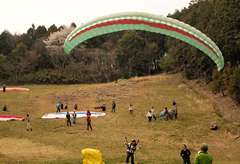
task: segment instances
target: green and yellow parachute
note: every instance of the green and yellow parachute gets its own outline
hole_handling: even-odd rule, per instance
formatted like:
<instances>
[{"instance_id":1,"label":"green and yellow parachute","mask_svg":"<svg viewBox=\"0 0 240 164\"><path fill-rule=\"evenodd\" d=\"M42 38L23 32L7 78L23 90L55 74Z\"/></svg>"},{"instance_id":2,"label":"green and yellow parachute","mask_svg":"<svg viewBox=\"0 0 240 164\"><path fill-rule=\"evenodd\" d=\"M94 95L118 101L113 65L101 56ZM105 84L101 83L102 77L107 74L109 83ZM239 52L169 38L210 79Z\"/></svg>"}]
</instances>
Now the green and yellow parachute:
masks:
<instances>
[{"instance_id":1,"label":"green and yellow parachute","mask_svg":"<svg viewBox=\"0 0 240 164\"><path fill-rule=\"evenodd\" d=\"M191 26L182 22L168 17L146 13L140 12L125 12L121 13L113 14L94 19L84 24L72 31L65 41L64 48L65 52L68 53L77 45L93 37L109 33L126 30L143 30L167 35L188 43L202 51L206 54L215 62L217 66L219 71L224 67L224 59L221 52L214 42L204 34L198 30Z\"/></svg>"}]
</instances>

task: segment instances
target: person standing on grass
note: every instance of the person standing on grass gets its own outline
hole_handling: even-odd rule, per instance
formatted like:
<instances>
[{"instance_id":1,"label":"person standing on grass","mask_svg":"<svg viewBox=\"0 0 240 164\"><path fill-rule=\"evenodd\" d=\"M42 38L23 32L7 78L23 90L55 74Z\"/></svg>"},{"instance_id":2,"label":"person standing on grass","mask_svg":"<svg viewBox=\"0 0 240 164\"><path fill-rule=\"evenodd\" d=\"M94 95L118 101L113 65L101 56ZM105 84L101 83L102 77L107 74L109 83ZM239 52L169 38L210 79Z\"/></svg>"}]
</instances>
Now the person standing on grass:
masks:
<instances>
[{"instance_id":1,"label":"person standing on grass","mask_svg":"<svg viewBox=\"0 0 240 164\"><path fill-rule=\"evenodd\" d=\"M58 110L60 114L60 102L59 102L56 107L57 109L56 113L58 113Z\"/></svg>"},{"instance_id":2,"label":"person standing on grass","mask_svg":"<svg viewBox=\"0 0 240 164\"><path fill-rule=\"evenodd\" d=\"M7 91L6 90L6 87L4 83L3 85L3 92Z\"/></svg>"},{"instance_id":3,"label":"person standing on grass","mask_svg":"<svg viewBox=\"0 0 240 164\"><path fill-rule=\"evenodd\" d=\"M88 110L86 114L88 118L88 115L90 118L91 114L90 110Z\"/></svg>"},{"instance_id":4,"label":"person standing on grass","mask_svg":"<svg viewBox=\"0 0 240 164\"><path fill-rule=\"evenodd\" d=\"M148 117L149 121L150 123L152 119L152 115L151 110L147 113L146 117Z\"/></svg>"},{"instance_id":5,"label":"person standing on grass","mask_svg":"<svg viewBox=\"0 0 240 164\"><path fill-rule=\"evenodd\" d=\"M69 126L69 123L71 127L70 115L68 111L67 112L67 116L66 114L67 122L67 126Z\"/></svg>"},{"instance_id":6,"label":"person standing on grass","mask_svg":"<svg viewBox=\"0 0 240 164\"><path fill-rule=\"evenodd\" d=\"M183 150L181 150L180 155L181 156L183 160L183 164L191 164L190 159L191 152L187 149L185 148L187 147L184 143L183 145Z\"/></svg>"},{"instance_id":7,"label":"person standing on grass","mask_svg":"<svg viewBox=\"0 0 240 164\"><path fill-rule=\"evenodd\" d=\"M138 149L136 141L134 140L133 139L131 143L127 143L127 137L125 137L126 141L125 140L124 144L127 145L128 151L127 149L127 153L126 164L130 163L129 162L129 158L131 157L131 164L134 164L134 153L136 150L140 150L142 146L141 144L139 148ZM138 141L139 143L139 140Z\"/></svg>"},{"instance_id":8,"label":"person standing on grass","mask_svg":"<svg viewBox=\"0 0 240 164\"><path fill-rule=\"evenodd\" d=\"M152 113L152 117L156 120L154 107L152 107L151 112Z\"/></svg>"},{"instance_id":9,"label":"person standing on grass","mask_svg":"<svg viewBox=\"0 0 240 164\"><path fill-rule=\"evenodd\" d=\"M61 109L63 109L63 103L60 104Z\"/></svg>"},{"instance_id":10,"label":"person standing on grass","mask_svg":"<svg viewBox=\"0 0 240 164\"><path fill-rule=\"evenodd\" d=\"M113 100L112 106L112 110L111 113L114 112L115 113L116 104Z\"/></svg>"},{"instance_id":11,"label":"person standing on grass","mask_svg":"<svg viewBox=\"0 0 240 164\"><path fill-rule=\"evenodd\" d=\"M165 109L165 120L166 122L169 118L169 112L166 106Z\"/></svg>"},{"instance_id":12,"label":"person standing on grass","mask_svg":"<svg viewBox=\"0 0 240 164\"><path fill-rule=\"evenodd\" d=\"M75 125L76 124L76 120L77 114L75 113L75 109L72 114L73 118L73 124Z\"/></svg>"},{"instance_id":13,"label":"person standing on grass","mask_svg":"<svg viewBox=\"0 0 240 164\"><path fill-rule=\"evenodd\" d=\"M212 156L207 153L208 149L208 145L205 143L204 142L201 146L201 151L195 156L195 160L194 164L212 164Z\"/></svg>"},{"instance_id":14,"label":"person standing on grass","mask_svg":"<svg viewBox=\"0 0 240 164\"><path fill-rule=\"evenodd\" d=\"M27 119L26 117L27 121L27 131L29 131L29 128L31 132L32 130L32 129L30 125L30 119L28 113L27 115Z\"/></svg>"},{"instance_id":15,"label":"person standing on grass","mask_svg":"<svg viewBox=\"0 0 240 164\"><path fill-rule=\"evenodd\" d=\"M89 127L90 127L92 131L91 120L90 115L88 115L86 121L87 119L87 129L89 132Z\"/></svg>"},{"instance_id":16,"label":"person standing on grass","mask_svg":"<svg viewBox=\"0 0 240 164\"><path fill-rule=\"evenodd\" d=\"M130 115L133 115L133 105L131 103L129 107Z\"/></svg>"},{"instance_id":17,"label":"person standing on grass","mask_svg":"<svg viewBox=\"0 0 240 164\"><path fill-rule=\"evenodd\" d=\"M178 117L177 114L178 116L177 106L175 106L174 111L175 119L178 119Z\"/></svg>"}]
</instances>

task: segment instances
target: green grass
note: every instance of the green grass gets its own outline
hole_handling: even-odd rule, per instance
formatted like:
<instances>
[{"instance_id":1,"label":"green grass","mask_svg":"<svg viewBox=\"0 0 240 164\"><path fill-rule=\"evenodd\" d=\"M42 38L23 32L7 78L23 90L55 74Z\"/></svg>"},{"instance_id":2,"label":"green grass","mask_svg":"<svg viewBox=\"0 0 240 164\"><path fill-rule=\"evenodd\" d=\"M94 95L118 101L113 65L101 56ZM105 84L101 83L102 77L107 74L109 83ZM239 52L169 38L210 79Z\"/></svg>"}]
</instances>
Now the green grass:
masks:
<instances>
[{"instance_id":1,"label":"green grass","mask_svg":"<svg viewBox=\"0 0 240 164\"><path fill-rule=\"evenodd\" d=\"M81 150L87 148L93 148L101 150L105 164L118 164L125 162L127 147L123 144L125 135L128 137L128 141L140 138L140 142L143 146L142 150L136 152L135 157L135 163L140 164L172 164L183 163L179 154L182 148L182 144L185 143L192 153L191 160L193 162L194 158L200 147L201 143L206 142L209 146L209 154L212 154L215 164L226 163L234 164L239 162L240 155L239 144L239 140L232 141L237 136L231 133L231 129L239 129L239 127L225 123L214 111L211 102L211 95L207 95L192 87L189 88L186 83L180 83L184 80L175 75L161 75L141 78L135 78L128 80L121 80L117 83L86 85L35 85L23 86L30 89L28 92L10 92L0 93L0 105L8 104L7 105L10 112L6 113L1 111L0 114L5 114L23 116L30 115L33 131L29 132L26 131L26 121L0 122L1 129L0 136L0 163L22 163L26 164L35 163L82 163ZM76 102L81 110L99 111L92 108L105 103L107 108L106 116L97 118L92 118L93 131L86 131L86 118L81 118L77 119L77 126L73 127L66 127L66 119L40 119L44 114L51 113L56 111L56 104L60 101L69 103L70 112ZM158 116L156 121L149 123L146 117L147 112L154 105L157 117L164 108L173 109L171 103L174 98L177 102L179 116L179 120L164 121ZM116 113L110 113L112 100L117 103ZM209 126L216 123L220 129L216 131L210 131ZM133 116L129 115L128 107L131 102L134 108Z\"/></svg>"}]
</instances>

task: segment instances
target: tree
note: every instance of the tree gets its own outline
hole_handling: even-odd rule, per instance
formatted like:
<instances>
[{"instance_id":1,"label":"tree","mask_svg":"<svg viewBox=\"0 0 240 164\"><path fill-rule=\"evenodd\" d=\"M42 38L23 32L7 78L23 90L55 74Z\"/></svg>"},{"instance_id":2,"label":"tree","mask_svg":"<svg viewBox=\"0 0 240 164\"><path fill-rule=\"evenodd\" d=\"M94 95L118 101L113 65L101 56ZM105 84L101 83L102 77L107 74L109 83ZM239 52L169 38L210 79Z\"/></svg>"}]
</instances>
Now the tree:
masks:
<instances>
[{"instance_id":1,"label":"tree","mask_svg":"<svg viewBox=\"0 0 240 164\"><path fill-rule=\"evenodd\" d=\"M233 73L230 77L229 85L228 90L229 95L236 103L240 103L240 65L238 65L233 71Z\"/></svg>"},{"instance_id":2,"label":"tree","mask_svg":"<svg viewBox=\"0 0 240 164\"><path fill-rule=\"evenodd\" d=\"M0 36L0 54L7 55L12 51L12 49L10 45L11 43L9 45L9 41L8 41L11 34L7 31L6 30L2 32Z\"/></svg>"},{"instance_id":3,"label":"tree","mask_svg":"<svg viewBox=\"0 0 240 164\"><path fill-rule=\"evenodd\" d=\"M19 42L21 43L18 43L14 49L12 51L7 57L8 60L12 62L19 61L20 61L20 58L23 57L24 57L24 55L28 50L27 51L27 47L23 42Z\"/></svg>"},{"instance_id":4,"label":"tree","mask_svg":"<svg viewBox=\"0 0 240 164\"><path fill-rule=\"evenodd\" d=\"M119 41L119 45L118 46L115 50L116 59L119 67L124 73L128 68L128 74L127 78L131 78L132 76L133 75L135 76L137 74L140 64L141 66L142 55L143 53L142 52L146 44L146 41L142 38L140 37L136 31L132 30L128 31L126 31L126 32L123 36ZM132 70L134 70L134 74L133 73L132 75Z\"/></svg>"},{"instance_id":5,"label":"tree","mask_svg":"<svg viewBox=\"0 0 240 164\"><path fill-rule=\"evenodd\" d=\"M73 29L72 27L68 27L70 28L65 28L61 30L51 34L44 42L46 44L47 52L49 52L45 54L47 54L50 61L54 67L54 68L60 72L63 72L65 67L66 67L67 63L69 59L69 55L66 54L63 49L63 45L65 41L65 40L69 34Z\"/></svg>"},{"instance_id":6,"label":"tree","mask_svg":"<svg viewBox=\"0 0 240 164\"><path fill-rule=\"evenodd\" d=\"M145 64L144 68L147 68L147 75L150 75L151 71L151 70L155 70L157 67L156 62L154 61L156 61L158 56L157 51L157 47L156 43L152 42L154 43L151 43L147 42L145 48L144 46L143 55L144 59L143 59L142 63Z\"/></svg>"},{"instance_id":7,"label":"tree","mask_svg":"<svg viewBox=\"0 0 240 164\"><path fill-rule=\"evenodd\" d=\"M18 61L5 63L3 64L3 68L5 72L9 75L11 81L15 83L18 83L21 78L22 77L24 73L34 72L35 68L37 65L38 56L37 56L35 52L29 51L20 56Z\"/></svg>"},{"instance_id":8,"label":"tree","mask_svg":"<svg viewBox=\"0 0 240 164\"><path fill-rule=\"evenodd\" d=\"M224 92L227 88L227 87L224 82L224 79L225 75L223 71L221 72L217 70L217 68L213 70L212 81L212 88L211 86L212 91L214 94L221 93L223 97L224 96L225 96Z\"/></svg>"},{"instance_id":9,"label":"tree","mask_svg":"<svg viewBox=\"0 0 240 164\"><path fill-rule=\"evenodd\" d=\"M75 28L78 26L73 22L72 22L70 26L70 27Z\"/></svg>"},{"instance_id":10,"label":"tree","mask_svg":"<svg viewBox=\"0 0 240 164\"><path fill-rule=\"evenodd\" d=\"M43 24L42 26L38 26L36 30L35 31L36 39L43 37L46 37L47 35L47 30Z\"/></svg>"},{"instance_id":11,"label":"tree","mask_svg":"<svg viewBox=\"0 0 240 164\"><path fill-rule=\"evenodd\" d=\"M48 36L52 33L59 31L58 30L57 26L54 24L52 25L48 28L47 34L48 32Z\"/></svg>"},{"instance_id":12,"label":"tree","mask_svg":"<svg viewBox=\"0 0 240 164\"><path fill-rule=\"evenodd\" d=\"M211 37L213 41L215 41L224 55L225 61L231 61L232 65L236 66L238 61L240 60L239 52L240 52L240 21L240 4L238 0L215 0L214 3L214 11L210 20L208 27L207 26L208 33Z\"/></svg>"}]
</instances>

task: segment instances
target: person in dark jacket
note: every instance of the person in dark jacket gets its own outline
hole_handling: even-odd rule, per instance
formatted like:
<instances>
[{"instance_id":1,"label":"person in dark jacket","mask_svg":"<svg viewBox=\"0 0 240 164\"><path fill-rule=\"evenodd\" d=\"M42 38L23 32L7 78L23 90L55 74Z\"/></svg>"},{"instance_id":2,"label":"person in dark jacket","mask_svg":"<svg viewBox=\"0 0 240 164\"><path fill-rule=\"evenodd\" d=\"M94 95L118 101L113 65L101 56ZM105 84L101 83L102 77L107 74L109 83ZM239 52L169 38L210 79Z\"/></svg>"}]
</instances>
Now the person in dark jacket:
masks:
<instances>
[{"instance_id":1,"label":"person in dark jacket","mask_svg":"<svg viewBox=\"0 0 240 164\"><path fill-rule=\"evenodd\" d=\"M139 139L137 143L136 144L136 140L132 140L132 142L131 143L127 143L127 137L125 137L126 141L125 143L124 141L125 146L126 144L128 149L127 152L126 164L130 163L129 162L129 158L131 157L131 164L134 164L134 153L136 150L140 150L142 146L141 147L141 144L139 148L137 145L139 141Z\"/></svg>"},{"instance_id":2,"label":"person in dark jacket","mask_svg":"<svg viewBox=\"0 0 240 164\"><path fill-rule=\"evenodd\" d=\"M65 107L65 109L68 109L68 104L66 102Z\"/></svg>"},{"instance_id":3,"label":"person in dark jacket","mask_svg":"<svg viewBox=\"0 0 240 164\"><path fill-rule=\"evenodd\" d=\"M106 107L104 103L102 106L100 106L103 112L107 111L106 110Z\"/></svg>"},{"instance_id":4,"label":"person in dark jacket","mask_svg":"<svg viewBox=\"0 0 240 164\"><path fill-rule=\"evenodd\" d=\"M114 112L115 113L116 104L113 100L112 106L112 110L111 113Z\"/></svg>"},{"instance_id":5,"label":"person in dark jacket","mask_svg":"<svg viewBox=\"0 0 240 164\"><path fill-rule=\"evenodd\" d=\"M3 108L3 111L6 112L7 111L7 107L6 104Z\"/></svg>"},{"instance_id":6,"label":"person in dark jacket","mask_svg":"<svg viewBox=\"0 0 240 164\"><path fill-rule=\"evenodd\" d=\"M67 116L66 114L67 122L67 126L69 126L69 123L71 127L70 115L68 111L67 112Z\"/></svg>"},{"instance_id":7,"label":"person in dark jacket","mask_svg":"<svg viewBox=\"0 0 240 164\"><path fill-rule=\"evenodd\" d=\"M6 90L6 87L4 83L3 85L3 92L7 91Z\"/></svg>"},{"instance_id":8,"label":"person in dark jacket","mask_svg":"<svg viewBox=\"0 0 240 164\"><path fill-rule=\"evenodd\" d=\"M183 160L183 164L191 164L190 159L191 152L187 149L185 148L187 147L184 143L183 145L183 150L181 150L180 155L181 156Z\"/></svg>"}]
</instances>

